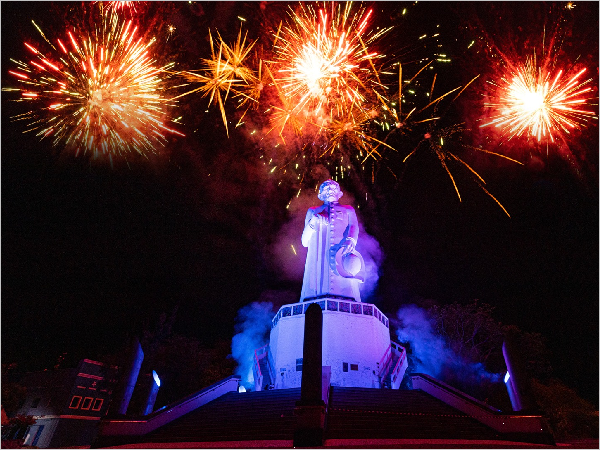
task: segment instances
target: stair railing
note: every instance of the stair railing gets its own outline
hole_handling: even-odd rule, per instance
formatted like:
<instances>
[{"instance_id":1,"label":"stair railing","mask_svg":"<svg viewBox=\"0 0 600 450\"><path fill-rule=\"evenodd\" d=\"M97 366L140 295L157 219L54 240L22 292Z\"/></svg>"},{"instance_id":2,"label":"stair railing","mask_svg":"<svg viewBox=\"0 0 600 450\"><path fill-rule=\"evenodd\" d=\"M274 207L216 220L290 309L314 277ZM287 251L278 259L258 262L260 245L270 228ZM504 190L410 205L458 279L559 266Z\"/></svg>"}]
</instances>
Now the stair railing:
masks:
<instances>
[{"instance_id":1,"label":"stair railing","mask_svg":"<svg viewBox=\"0 0 600 450\"><path fill-rule=\"evenodd\" d=\"M266 354L268 344L255 350L254 354L253 373L255 380L255 391L262 391L263 377L259 362L263 358L264 358Z\"/></svg>"},{"instance_id":2,"label":"stair railing","mask_svg":"<svg viewBox=\"0 0 600 450\"><path fill-rule=\"evenodd\" d=\"M389 369L392 359L392 349L390 344L381 359L379 363L379 368L380 368L378 376L379 376L380 382L381 387L383 387L383 381Z\"/></svg>"},{"instance_id":3,"label":"stair railing","mask_svg":"<svg viewBox=\"0 0 600 450\"><path fill-rule=\"evenodd\" d=\"M395 384L401 370L403 367L405 372L407 366L406 355L406 351L404 347L397 345L398 349L401 353L391 374L391 380L392 386Z\"/></svg>"},{"instance_id":4,"label":"stair railing","mask_svg":"<svg viewBox=\"0 0 600 450\"><path fill-rule=\"evenodd\" d=\"M98 439L104 439L116 436L140 436L151 432L175 420L217 398L230 392L237 392L240 381L240 376L233 375L167 406L155 411L147 416L117 419L113 419L103 418L100 426ZM96 448L105 448L104 444Z\"/></svg>"}]
</instances>

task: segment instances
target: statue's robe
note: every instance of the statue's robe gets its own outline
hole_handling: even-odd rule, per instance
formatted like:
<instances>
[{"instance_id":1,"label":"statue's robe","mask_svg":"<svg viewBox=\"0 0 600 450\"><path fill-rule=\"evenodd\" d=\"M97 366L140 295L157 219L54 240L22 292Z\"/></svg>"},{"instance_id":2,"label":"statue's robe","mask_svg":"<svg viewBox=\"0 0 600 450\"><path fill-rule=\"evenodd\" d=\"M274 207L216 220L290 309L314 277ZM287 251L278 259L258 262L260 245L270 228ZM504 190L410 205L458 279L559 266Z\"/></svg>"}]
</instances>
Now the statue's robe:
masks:
<instances>
[{"instance_id":1,"label":"statue's robe","mask_svg":"<svg viewBox=\"0 0 600 450\"><path fill-rule=\"evenodd\" d=\"M305 266L303 284L301 295L301 301L312 298L326 295L351 299L361 302L357 278L346 278L340 275L336 266L336 254L343 245L347 244L346 238L351 237L357 242L359 230L356 214L353 208L348 205L341 205L337 203L330 203L308 209L305 220L305 225L301 240L303 246L308 247L308 251ZM312 217L322 211L327 211L328 223L320 222L313 230L309 223Z\"/></svg>"}]
</instances>

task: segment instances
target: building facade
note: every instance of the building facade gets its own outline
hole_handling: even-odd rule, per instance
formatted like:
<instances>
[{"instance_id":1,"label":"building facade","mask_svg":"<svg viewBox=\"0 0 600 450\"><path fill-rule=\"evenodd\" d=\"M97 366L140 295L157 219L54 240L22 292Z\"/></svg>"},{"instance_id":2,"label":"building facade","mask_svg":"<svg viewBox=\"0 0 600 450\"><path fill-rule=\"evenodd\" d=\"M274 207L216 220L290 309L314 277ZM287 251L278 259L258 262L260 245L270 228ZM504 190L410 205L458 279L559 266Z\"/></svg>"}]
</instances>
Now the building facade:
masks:
<instances>
[{"instance_id":1,"label":"building facade","mask_svg":"<svg viewBox=\"0 0 600 450\"><path fill-rule=\"evenodd\" d=\"M30 426L25 436L24 444L44 448L55 448L71 446L89 445L95 436L100 418L106 416L113 388L116 382L117 368L84 358L75 369L62 369L26 374L19 383L27 388L27 396L23 405L16 414L33 416L36 420L35 424Z\"/></svg>"}]
</instances>

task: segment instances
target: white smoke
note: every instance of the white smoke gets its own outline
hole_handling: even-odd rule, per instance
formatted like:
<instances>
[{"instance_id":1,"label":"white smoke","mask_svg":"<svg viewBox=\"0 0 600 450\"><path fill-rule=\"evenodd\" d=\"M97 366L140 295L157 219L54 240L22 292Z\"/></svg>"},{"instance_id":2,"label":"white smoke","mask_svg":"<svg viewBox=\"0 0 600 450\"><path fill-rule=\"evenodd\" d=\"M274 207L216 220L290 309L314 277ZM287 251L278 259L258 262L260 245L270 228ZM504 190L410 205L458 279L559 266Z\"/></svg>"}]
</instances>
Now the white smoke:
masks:
<instances>
[{"instance_id":1,"label":"white smoke","mask_svg":"<svg viewBox=\"0 0 600 450\"><path fill-rule=\"evenodd\" d=\"M466 361L454 352L443 338L435 333L432 322L427 316L427 311L413 304L401 307L397 313L398 323L397 334L398 342L410 345L414 367L413 371L427 374L443 381L451 381L444 378L446 374L452 374L453 378L467 383L476 384L484 380L495 383L501 379L501 374L489 373L482 363Z\"/></svg>"},{"instance_id":2,"label":"white smoke","mask_svg":"<svg viewBox=\"0 0 600 450\"><path fill-rule=\"evenodd\" d=\"M383 252L377 240L366 232L359 217L359 235L356 250L362 255L365 265L365 279L364 283L359 284L362 301L367 301L375 291L379 278L379 268L383 262L384 256Z\"/></svg>"},{"instance_id":3,"label":"white smoke","mask_svg":"<svg viewBox=\"0 0 600 450\"><path fill-rule=\"evenodd\" d=\"M239 310L235 320L235 329L236 333L232 340L232 356L236 361L238 365L235 371L236 374L241 376L241 384L246 388L253 388L254 379L253 372L254 354L255 350L265 345L268 341L268 336L271 326L271 321L275 313L273 310L273 303L269 302L254 302Z\"/></svg>"},{"instance_id":4,"label":"white smoke","mask_svg":"<svg viewBox=\"0 0 600 450\"><path fill-rule=\"evenodd\" d=\"M447 364L449 360L449 350L441 337L435 335L430 321L427 317L425 311L415 305L408 305L400 308L397 313L397 317L400 321L398 325L397 334L400 343L409 343L415 365L414 370L435 377L439 377L443 366Z\"/></svg>"}]
</instances>

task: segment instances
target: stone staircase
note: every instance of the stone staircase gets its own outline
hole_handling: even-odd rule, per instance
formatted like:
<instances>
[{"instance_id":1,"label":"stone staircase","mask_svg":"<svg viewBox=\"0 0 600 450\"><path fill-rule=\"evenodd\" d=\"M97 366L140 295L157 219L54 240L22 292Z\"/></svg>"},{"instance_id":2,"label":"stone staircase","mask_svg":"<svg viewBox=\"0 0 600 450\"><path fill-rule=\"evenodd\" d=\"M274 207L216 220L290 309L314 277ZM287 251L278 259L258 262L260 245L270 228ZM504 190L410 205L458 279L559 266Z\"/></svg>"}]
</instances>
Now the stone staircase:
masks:
<instances>
[{"instance_id":1,"label":"stone staircase","mask_svg":"<svg viewBox=\"0 0 600 450\"><path fill-rule=\"evenodd\" d=\"M477 421L420 390L402 390L332 387L329 404L325 434L325 439L458 439L473 440L502 439L495 431Z\"/></svg>"},{"instance_id":2,"label":"stone staircase","mask_svg":"<svg viewBox=\"0 0 600 450\"><path fill-rule=\"evenodd\" d=\"M294 408L295 403L300 397L300 388L241 393L233 392L228 393L217 399L141 438L140 442L156 443L167 442L206 442L229 441L262 440L292 440L295 426Z\"/></svg>"},{"instance_id":3,"label":"stone staircase","mask_svg":"<svg viewBox=\"0 0 600 450\"><path fill-rule=\"evenodd\" d=\"M495 431L422 391L332 387L330 397L324 439L440 439L495 440L502 439ZM294 414L295 403L300 397L300 388L240 393L228 393L179 419L143 437L140 442L156 443L167 442L204 442L272 440L292 440L296 421Z\"/></svg>"},{"instance_id":4,"label":"stone staircase","mask_svg":"<svg viewBox=\"0 0 600 450\"><path fill-rule=\"evenodd\" d=\"M496 431L420 389L407 390L331 387L324 434L325 444L329 440L365 440L373 442L386 439L431 439L473 441L500 441L517 440ZM151 447L189 443L215 443L229 441L279 441L277 446L292 446L297 421L294 412L296 401L300 399L300 387L291 389L269 390L240 393L229 392L178 418L145 435L129 436L118 436L98 442L94 448L134 443L138 445L147 443Z\"/></svg>"}]
</instances>

